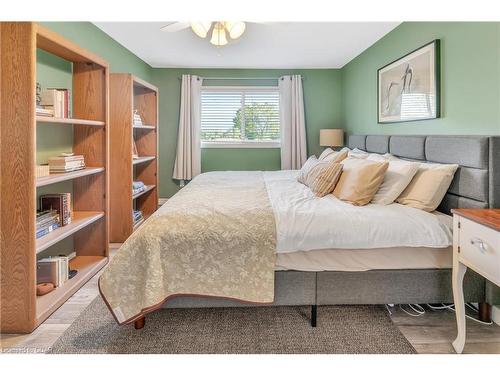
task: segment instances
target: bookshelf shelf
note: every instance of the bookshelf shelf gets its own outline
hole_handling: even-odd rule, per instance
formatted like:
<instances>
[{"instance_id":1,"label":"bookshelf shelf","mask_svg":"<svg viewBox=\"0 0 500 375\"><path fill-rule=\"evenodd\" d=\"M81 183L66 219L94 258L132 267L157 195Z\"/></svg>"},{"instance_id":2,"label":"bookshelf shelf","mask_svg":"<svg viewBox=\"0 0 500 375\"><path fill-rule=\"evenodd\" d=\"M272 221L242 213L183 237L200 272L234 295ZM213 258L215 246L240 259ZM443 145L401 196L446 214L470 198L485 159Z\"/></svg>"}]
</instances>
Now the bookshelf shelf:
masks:
<instances>
[{"instance_id":1,"label":"bookshelf shelf","mask_svg":"<svg viewBox=\"0 0 500 375\"><path fill-rule=\"evenodd\" d=\"M155 188L157 186L153 185L146 185L145 190L138 193L132 195L132 199L136 199L141 196L149 192Z\"/></svg>"},{"instance_id":2,"label":"bookshelf shelf","mask_svg":"<svg viewBox=\"0 0 500 375\"><path fill-rule=\"evenodd\" d=\"M36 186L39 187L53 184L58 183L64 181L71 180L87 176L104 172L106 168L100 167L89 167L84 169L72 172L61 173L53 174L44 177L40 177L36 179Z\"/></svg>"},{"instance_id":3,"label":"bookshelf shelf","mask_svg":"<svg viewBox=\"0 0 500 375\"><path fill-rule=\"evenodd\" d=\"M103 217L105 212L81 211L79 212L74 212L72 218L72 222L65 226L60 227L56 229L50 233L36 240L36 252L37 254L82 229Z\"/></svg>"},{"instance_id":4,"label":"bookshelf shelf","mask_svg":"<svg viewBox=\"0 0 500 375\"><path fill-rule=\"evenodd\" d=\"M132 164L135 165L136 165L148 162L153 160L157 157L153 156L141 156L133 160Z\"/></svg>"},{"instance_id":5,"label":"bookshelf shelf","mask_svg":"<svg viewBox=\"0 0 500 375\"><path fill-rule=\"evenodd\" d=\"M107 264L109 258L102 256L78 256L70 261L70 269L74 269L79 272L71 279L65 282L62 286L43 296L36 297L36 305L37 315L36 317L38 324L42 322L46 319L63 303L100 270Z\"/></svg>"},{"instance_id":6,"label":"bookshelf shelf","mask_svg":"<svg viewBox=\"0 0 500 375\"><path fill-rule=\"evenodd\" d=\"M1 96L0 109L2 115L1 138L10 140L0 148L0 161L2 173L2 186L13 187L0 190L0 202L2 211L11 213L1 217L2 235L0 239L1 254L0 269L2 276L2 289L0 304L0 332L5 333L30 333L107 263L109 250L109 208L108 169L109 119L108 111L109 87L109 67L105 60L33 22L0 22L0 52L2 68L0 92L10 94ZM73 119L36 116L36 83L49 77L37 77L37 49L41 49L51 54L68 61L71 66L71 91ZM51 138L50 129L42 123L74 124L68 133L72 132L72 151L77 155L83 155L88 168L82 170L36 178L37 145L40 135ZM79 274L52 292L42 297L36 297L37 271L37 255L70 235L72 240L70 246L65 253L76 252L76 257L71 261L71 266L80 270ZM73 216L73 222L36 240L37 188L44 186L44 194L71 192ZM54 148L62 146L57 136L50 140ZM71 181L67 185L51 186L61 181Z\"/></svg>"},{"instance_id":7,"label":"bookshelf shelf","mask_svg":"<svg viewBox=\"0 0 500 375\"><path fill-rule=\"evenodd\" d=\"M156 126L150 125L133 125L134 130L135 129L150 130L155 130L156 128Z\"/></svg>"},{"instance_id":8,"label":"bookshelf shelf","mask_svg":"<svg viewBox=\"0 0 500 375\"><path fill-rule=\"evenodd\" d=\"M99 121L89 120L70 118L62 118L46 116L36 116L36 121L39 123L50 123L57 124L78 125L82 125L102 127L105 125L105 121Z\"/></svg>"},{"instance_id":9,"label":"bookshelf shelf","mask_svg":"<svg viewBox=\"0 0 500 375\"><path fill-rule=\"evenodd\" d=\"M133 209L142 211L144 218L149 217L158 207L158 171L157 167L158 133L158 91L156 87L145 81L130 74L117 73L110 75L110 205L110 236L111 242L124 242L141 223L134 225L132 214ZM132 181L141 181L147 186L147 190L138 194L131 195L132 187ZM143 125L134 125L133 115L136 111L140 115ZM140 158L133 159L131 151L133 147L132 140L134 140Z\"/></svg>"}]
</instances>

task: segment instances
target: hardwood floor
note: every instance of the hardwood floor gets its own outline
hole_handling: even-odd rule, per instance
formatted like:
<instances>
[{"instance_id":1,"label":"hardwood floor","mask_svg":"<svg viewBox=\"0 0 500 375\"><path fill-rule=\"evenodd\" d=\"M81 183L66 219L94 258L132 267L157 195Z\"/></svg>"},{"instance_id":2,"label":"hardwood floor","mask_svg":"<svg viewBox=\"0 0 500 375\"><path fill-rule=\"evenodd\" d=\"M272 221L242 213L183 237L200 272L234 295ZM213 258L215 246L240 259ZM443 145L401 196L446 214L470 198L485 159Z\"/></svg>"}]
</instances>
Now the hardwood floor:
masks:
<instances>
[{"instance_id":1,"label":"hardwood floor","mask_svg":"<svg viewBox=\"0 0 500 375\"><path fill-rule=\"evenodd\" d=\"M11 353L44 353L82 312L85 308L98 294L97 282L100 272L75 294L30 335L2 334L0 340L0 352ZM390 309L392 320L419 353L435 354L444 353L455 353L450 343L455 339L456 331L456 326L454 313L447 311L427 311L424 315L417 317L409 316L396 306ZM467 341L465 346L464 353L500 353L500 326L494 324L488 327L467 319ZM112 256L118 245L112 244L110 248ZM321 307L317 311L321 315Z\"/></svg>"}]
</instances>

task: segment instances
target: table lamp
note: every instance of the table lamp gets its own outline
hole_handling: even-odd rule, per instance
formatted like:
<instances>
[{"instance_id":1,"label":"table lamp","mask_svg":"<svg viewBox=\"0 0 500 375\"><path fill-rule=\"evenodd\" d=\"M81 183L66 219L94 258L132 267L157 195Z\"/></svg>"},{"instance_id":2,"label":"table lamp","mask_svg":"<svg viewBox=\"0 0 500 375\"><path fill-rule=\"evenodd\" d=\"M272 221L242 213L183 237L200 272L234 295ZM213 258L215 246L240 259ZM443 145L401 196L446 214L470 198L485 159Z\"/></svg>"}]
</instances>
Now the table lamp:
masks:
<instances>
[{"instance_id":1,"label":"table lamp","mask_svg":"<svg viewBox=\"0 0 500 375\"><path fill-rule=\"evenodd\" d=\"M344 133L343 129L320 129L320 146L331 147L340 147L344 145Z\"/></svg>"}]
</instances>

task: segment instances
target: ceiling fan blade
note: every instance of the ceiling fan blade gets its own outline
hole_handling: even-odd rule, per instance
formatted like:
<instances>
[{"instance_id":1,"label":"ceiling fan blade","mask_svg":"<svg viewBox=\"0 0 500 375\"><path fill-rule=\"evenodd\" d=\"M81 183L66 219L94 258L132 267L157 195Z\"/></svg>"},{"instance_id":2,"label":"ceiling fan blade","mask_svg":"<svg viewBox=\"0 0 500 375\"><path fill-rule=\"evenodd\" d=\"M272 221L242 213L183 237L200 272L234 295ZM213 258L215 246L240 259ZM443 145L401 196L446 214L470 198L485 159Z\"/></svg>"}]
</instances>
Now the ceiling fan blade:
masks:
<instances>
[{"instance_id":1,"label":"ceiling fan blade","mask_svg":"<svg viewBox=\"0 0 500 375\"><path fill-rule=\"evenodd\" d=\"M171 22L166 25L160 28L161 31L166 32L176 32L187 28L190 27L190 23L188 22Z\"/></svg>"}]
</instances>

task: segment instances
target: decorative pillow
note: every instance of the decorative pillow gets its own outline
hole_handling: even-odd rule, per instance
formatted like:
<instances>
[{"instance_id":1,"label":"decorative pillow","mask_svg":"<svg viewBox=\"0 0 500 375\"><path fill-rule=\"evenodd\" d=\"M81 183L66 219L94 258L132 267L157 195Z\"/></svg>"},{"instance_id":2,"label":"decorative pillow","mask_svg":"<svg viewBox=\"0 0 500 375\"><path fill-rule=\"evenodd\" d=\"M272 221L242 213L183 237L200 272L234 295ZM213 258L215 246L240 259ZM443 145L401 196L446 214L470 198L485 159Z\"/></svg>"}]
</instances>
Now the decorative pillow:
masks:
<instances>
[{"instance_id":1,"label":"decorative pillow","mask_svg":"<svg viewBox=\"0 0 500 375\"><path fill-rule=\"evenodd\" d=\"M353 148L355 149L349 151L348 153L348 157L353 157L363 159L367 158L370 154L368 152L361 150L357 148Z\"/></svg>"},{"instance_id":2,"label":"decorative pillow","mask_svg":"<svg viewBox=\"0 0 500 375\"><path fill-rule=\"evenodd\" d=\"M387 171L389 164L387 161L383 162L378 162L354 157L350 157L342 161L343 167L343 172L332 194L342 200L352 204L360 206L368 204L372 199L375 194L382 183L386 171Z\"/></svg>"},{"instance_id":3,"label":"decorative pillow","mask_svg":"<svg viewBox=\"0 0 500 375\"><path fill-rule=\"evenodd\" d=\"M320 155L318 158L318 160L322 160L331 154L335 152L334 150L330 148L326 148Z\"/></svg>"},{"instance_id":4,"label":"decorative pillow","mask_svg":"<svg viewBox=\"0 0 500 375\"><path fill-rule=\"evenodd\" d=\"M397 199L398 203L429 212L433 211L438 207L445 195L453 179L455 173L458 168L458 164L440 164L422 163L417 172L410 183Z\"/></svg>"},{"instance_id":5,"label":"decorative pillow","mask_svg":"<svg viewBox=\"0 0 500 375\"><path fill-rule=\"evenodd\" d=\"M387 159L386 155L372 154L365 160L368 160L383 162L389 160L389 165L381 185L371 201L371 203L386 205L393 203L400 195L409 184L417 172L420 166L420 163L407 161L399 159Z\"/></svg>"},{"instance_id":6,"label":"decorative pillow","mask_svg":"<svg viewBox=\"0 0 500 375\"><path fill-rule=\"evenodd\" d=\"M321 197L331 193L334 189L342 172L343 166L342 164L334 162L319 161L311 168L306 177L306 184L316 196Z\"/></svg>"},{"instance_id":7,"label":"decorative pillow","mask_svg":"<svg viewBox=\"0 0 500 375\"><path fill-rule=\"evenodd\" d=\"M339 151L333 151L325 156L326 157L321 158L321 154L319 160L322 161L336 162L338 163L347 158L349 149L343 149Z\"/></svg>"},{"instance_id":8,"label":"decorative pillow","mask_svg":"<svg viewBox=\"0 0 500 375\"><path fill-rule=\"evenodd\" d=\"M306 177L311 168L315 166L318 162L318 160L314 154L313 156L309 157L302 167L297 178L298 182L303 183L301 184L306 184Z\"/></svg>"}]
</instances>

